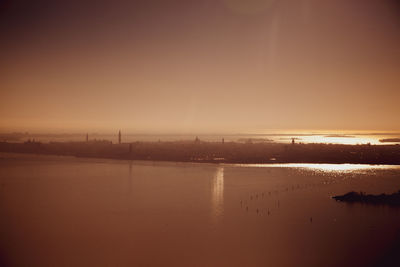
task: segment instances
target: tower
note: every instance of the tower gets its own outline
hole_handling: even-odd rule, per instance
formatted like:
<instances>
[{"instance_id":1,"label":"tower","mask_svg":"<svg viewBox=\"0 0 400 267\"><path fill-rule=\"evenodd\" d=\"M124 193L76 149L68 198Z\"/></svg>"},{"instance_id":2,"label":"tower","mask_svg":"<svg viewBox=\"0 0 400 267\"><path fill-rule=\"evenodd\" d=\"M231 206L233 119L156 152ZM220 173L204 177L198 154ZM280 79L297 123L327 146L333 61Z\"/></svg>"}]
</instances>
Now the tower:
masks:
<instances>
[{"instance_id":1,"label":"tower","mask_svg":"<svg viewBox=\"0 0 400 267\"><path fill-rule=\"evenodd\" d=\"M119 130L118 139L119 144L121 144L121 130Z\"/></svg>"}]
</instances>

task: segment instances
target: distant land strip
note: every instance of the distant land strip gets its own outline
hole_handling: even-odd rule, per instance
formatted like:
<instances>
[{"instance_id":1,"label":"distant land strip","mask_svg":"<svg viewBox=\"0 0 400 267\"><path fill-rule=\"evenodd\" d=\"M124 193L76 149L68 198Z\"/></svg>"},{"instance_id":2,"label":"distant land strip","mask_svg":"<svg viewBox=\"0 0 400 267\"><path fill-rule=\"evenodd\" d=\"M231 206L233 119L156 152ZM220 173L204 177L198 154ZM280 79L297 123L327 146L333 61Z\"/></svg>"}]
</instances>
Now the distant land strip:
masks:
<instances>
[{"instance_id":1,"label":"distant land strip","mask_svg":"<svg viewBox=\"0 0 400 267\"><path fill-rule=\"evenodd\" d=\"M338 201L350 203L360 203L378 205L400 206L400 190L397 192L389 195L385 194L375 195L370 194L366 194L362 192L358 193L359 192L350 192L343 195L335 196L332 198Z\"/></svg>"},{"instance_id":2,"label":"distant land strip","mask_svg":"<svg viewBox=\"0 0 400 267\"><path fill-rule=\"evenodd\" d=\"M222 142L186 141L170 142L166 141L150 142L138 142L114 144L110 141L104 140L94 140L83 142L56 142L44 143L33 141L29 141L22 143L0 142L0 152L41 154L48 155L59 155L81 157L102 158L136 160L165 161L221 163L303 163L327 163L338 164L342 163L361 164L377 164L400 165L400 145L355 145L333 144L287 144L263 142L259 143Z\"/></svg>"},{"instance_id":3,"label":"distant land strip","mask_svg":"<svg viewBox=\"0 0 400 267\"><path fill-rule=\"evenodd\" d=\"M389 142L392 143L400 143L400 138L388 138L384 139L380 139L379 141L382 143L388 142L389 144Z\"/></svg>"}]
</instances>

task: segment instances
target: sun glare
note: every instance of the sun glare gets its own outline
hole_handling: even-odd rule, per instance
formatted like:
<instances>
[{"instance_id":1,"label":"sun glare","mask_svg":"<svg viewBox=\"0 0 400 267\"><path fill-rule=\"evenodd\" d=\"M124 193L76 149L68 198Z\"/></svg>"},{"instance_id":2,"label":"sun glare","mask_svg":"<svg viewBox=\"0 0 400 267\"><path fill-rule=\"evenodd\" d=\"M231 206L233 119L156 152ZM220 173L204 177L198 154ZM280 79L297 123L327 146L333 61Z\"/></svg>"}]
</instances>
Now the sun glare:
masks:
<instances>
[{"instance_id":1,"label":"sun glare","mask_svg":"<svg viewBox=\"0 0 400 267\"><path fill-rule=\"evenodd\" d=\"M325 164L315 163L317 164L311 163L287 163L281 164L275 163L277 164L234 164L234 166L243 167L254 167L277 168L289 168L304 169L317 171L330 172L348 172L364 170L389 169L400 169L400 165L380 165L358 164Z\"/></svg>"},{"instance_id":2,"label":"sun glare","mask_svg":"<svg viewBox=\"0 0 400 267\"><path fill-rule=\"evenodd\" d=\"M342 136L316 135L313 135L309 136L303 136L300 140L306 143L316 143L337 144L346 144L350 145L363 144L379 144L379 140L375 138L370 137L350 136Z\"/></svg>"}]
</instances>

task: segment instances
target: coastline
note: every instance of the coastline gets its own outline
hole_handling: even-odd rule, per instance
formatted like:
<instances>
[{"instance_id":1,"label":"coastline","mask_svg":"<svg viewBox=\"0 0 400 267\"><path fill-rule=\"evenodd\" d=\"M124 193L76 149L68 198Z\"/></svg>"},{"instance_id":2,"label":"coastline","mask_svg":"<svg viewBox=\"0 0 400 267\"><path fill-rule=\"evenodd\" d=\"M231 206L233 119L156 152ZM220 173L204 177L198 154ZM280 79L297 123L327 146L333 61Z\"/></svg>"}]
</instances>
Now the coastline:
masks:
<instances>
[{"instance_id":1,"label":"coastline","mask_svg":"<svg viewBox=\"0 0 400 267\"><path fill-rule=\"evenodd\" d=\"M180 162L206 163L245 164L280 164L295 163L328 164L358 164L381 165L400 165L400 145L349 145L327 144L305 144L253 143L254 144L231 142L222 143L216 142L142 142L114 144L108 141L93 141L91 142L58 142L46 143L34 142L16 143L0 142L0 152L24 154L67 156L73 156L79 158L90 158L105 159L151 161Z\"/></svg>"}]
</instances>

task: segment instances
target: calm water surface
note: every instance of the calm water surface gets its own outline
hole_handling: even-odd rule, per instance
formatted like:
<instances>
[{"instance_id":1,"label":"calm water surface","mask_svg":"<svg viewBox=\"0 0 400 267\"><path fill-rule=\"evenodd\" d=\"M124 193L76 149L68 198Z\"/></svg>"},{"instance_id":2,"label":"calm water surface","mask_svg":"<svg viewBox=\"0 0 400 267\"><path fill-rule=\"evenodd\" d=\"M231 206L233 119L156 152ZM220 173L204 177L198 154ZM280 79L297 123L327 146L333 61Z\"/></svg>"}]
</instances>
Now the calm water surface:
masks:
<instances>
[{"instance_id":1,"label":"calm water surface","mask_svg":"<svg viewBox=\"0 0 400 267\"><path fill-rule=\"evenodd\" d=\"M82 159L66 157L0 154L0 266L368 266L379 265L386 261L395 259L400 239L400 210L383 206L350 205L336 202L330 196L345 193L352 190L370 193L392 193L400 189L400 167L353 165L218 165L209 164L146 162Z\"/></svg>"}]
</instances>

